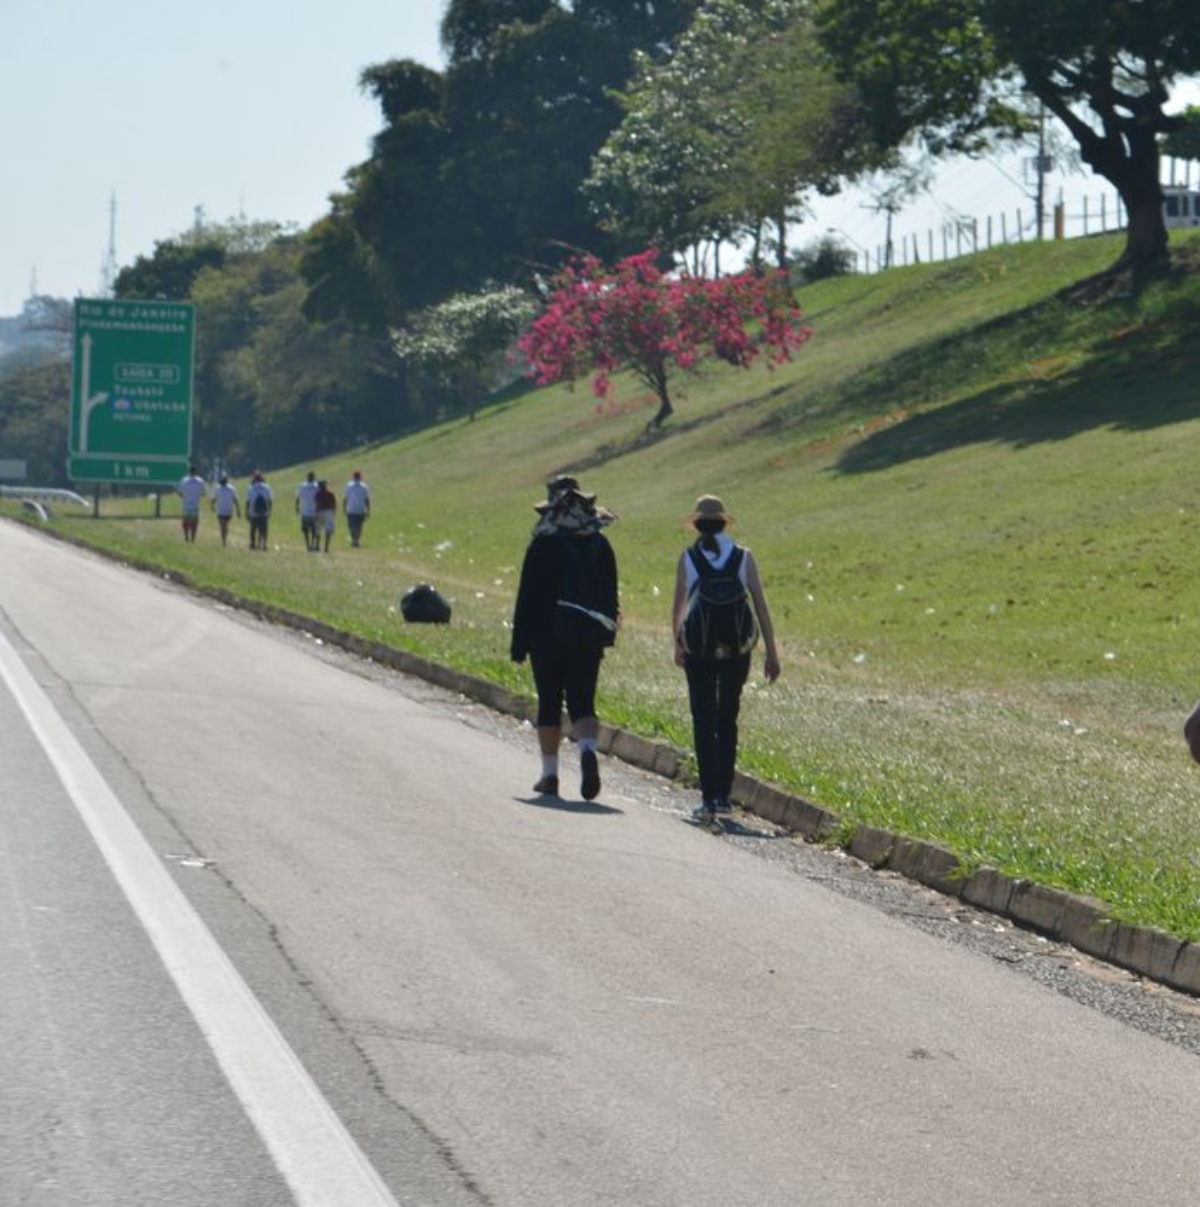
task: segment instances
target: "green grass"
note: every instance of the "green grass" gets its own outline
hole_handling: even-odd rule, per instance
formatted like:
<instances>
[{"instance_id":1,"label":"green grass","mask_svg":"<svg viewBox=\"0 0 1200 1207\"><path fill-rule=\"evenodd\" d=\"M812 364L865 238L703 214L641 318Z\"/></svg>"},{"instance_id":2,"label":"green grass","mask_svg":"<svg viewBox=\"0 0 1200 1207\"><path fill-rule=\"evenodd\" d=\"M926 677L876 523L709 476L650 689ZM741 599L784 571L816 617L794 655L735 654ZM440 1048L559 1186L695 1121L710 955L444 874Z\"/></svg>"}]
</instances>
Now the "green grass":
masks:
<instances>
[{"instance_id":1,"label":"green grass","mask_svg":"<svg viewBox=\"0 0 1200 1207\"><path fill-rule=\"evenodd\" d=\"M1005 248L955 262L825 282L800 295L815 336L791 364L771 374L720 369L688 382L666 433L646 435L652 403L626 382L619 407L598 411L587 389L538 391L482 409L478 416L311 466L339 484L358 466L374 486L376 508L363 549L307 555L289 506L304 466L269 474L287 510L274 521L270 556L220 546L207 516L195 547L182 544L174 499L157 521L147 501L105 501L103 520L56 518L56 527L155 565L180 569L199 582L266 599L516 688L529 689L528 670L509 663L507 624L535 501L552 471L573 468L622 518L610 531L621 564L624 631L601 676L603 718L687 746L683 685L671 659L667 619L675 558L687 537L682 520L697 493L721 493L762 565L781 641L785 677L774 687L752 680L744 713L742 768L807 796L838 815L946 845L974 864L1102 898L1119 918L1200 940L1200 772L1191 765L1179 731L1200 685L1200 567L1194 442L1200 435L1200 242L1180 240L1176 277L1135 294L1072 287L1108 265L1120 250L1113 238ZM405 588L427 578L455 600L451 627L405 627L396 609Z\"/></svg>"}]
</instances>

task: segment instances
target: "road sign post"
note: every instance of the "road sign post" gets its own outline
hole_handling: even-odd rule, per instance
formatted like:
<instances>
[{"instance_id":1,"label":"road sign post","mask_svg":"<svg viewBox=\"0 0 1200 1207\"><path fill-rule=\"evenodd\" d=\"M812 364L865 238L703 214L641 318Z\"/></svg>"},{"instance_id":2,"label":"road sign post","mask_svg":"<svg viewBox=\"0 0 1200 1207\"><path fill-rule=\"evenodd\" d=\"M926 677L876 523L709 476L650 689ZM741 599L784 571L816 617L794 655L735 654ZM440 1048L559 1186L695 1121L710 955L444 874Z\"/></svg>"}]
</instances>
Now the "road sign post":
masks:
<instances>
[{"instance_id":1,"label":"road sign post","mask_svg":"<svg viewBox=\"0 0 1200 1207\"><path fill-rule=\"evenodd\" d=\"M186 473L191 456L194 329L193 304L158 301L78 299L75 305L75 331L68 474L76 482L172 486Z\"/></svg>"}]
</instances>

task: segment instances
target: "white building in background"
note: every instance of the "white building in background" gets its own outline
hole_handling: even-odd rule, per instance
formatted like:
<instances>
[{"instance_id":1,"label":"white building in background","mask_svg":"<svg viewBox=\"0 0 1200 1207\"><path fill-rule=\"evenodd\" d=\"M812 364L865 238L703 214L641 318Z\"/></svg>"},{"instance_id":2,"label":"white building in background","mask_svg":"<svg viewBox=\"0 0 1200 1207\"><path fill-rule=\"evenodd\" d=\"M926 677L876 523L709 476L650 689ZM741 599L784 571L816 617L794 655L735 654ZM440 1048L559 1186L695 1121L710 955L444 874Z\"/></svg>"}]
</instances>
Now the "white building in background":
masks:
<instances>
[{"instance_id":1,"label":"white building in background","mask_svg":"<svg viewBox=\"0 0 1200 1207\"><path fill-rule=\"evenodd\" d=\"M1164 201L1164 214L1166 226L1170 229L1190 228L1200 226L1200 191L1187 185L1172 185L1163 185Z\"/></svg>"}]
</instances>

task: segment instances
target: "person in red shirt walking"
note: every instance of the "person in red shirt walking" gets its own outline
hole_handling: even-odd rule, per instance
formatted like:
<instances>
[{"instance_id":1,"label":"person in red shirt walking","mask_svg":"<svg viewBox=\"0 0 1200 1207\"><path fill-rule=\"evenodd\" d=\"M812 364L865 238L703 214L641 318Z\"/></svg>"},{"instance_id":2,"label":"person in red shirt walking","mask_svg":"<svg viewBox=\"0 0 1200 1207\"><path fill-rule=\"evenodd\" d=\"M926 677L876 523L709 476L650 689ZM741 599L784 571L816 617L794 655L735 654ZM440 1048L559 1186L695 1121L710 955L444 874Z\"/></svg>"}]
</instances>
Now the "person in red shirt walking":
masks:
<instances>
[{"instance_id":1,"label":"person in red shirt walking","mask_svg":"<svg viewBox=\"0 0 1200 1207\"><path fill-rule=\"evenodd\" d=\"M327 480L320 480L317 485L318 489L315 498L318 533L323 534L324 546L324 551L328 553L335 528L335 521L337 506L337 500L335 495L329 488Z\"/></svg>"}]
</instances>

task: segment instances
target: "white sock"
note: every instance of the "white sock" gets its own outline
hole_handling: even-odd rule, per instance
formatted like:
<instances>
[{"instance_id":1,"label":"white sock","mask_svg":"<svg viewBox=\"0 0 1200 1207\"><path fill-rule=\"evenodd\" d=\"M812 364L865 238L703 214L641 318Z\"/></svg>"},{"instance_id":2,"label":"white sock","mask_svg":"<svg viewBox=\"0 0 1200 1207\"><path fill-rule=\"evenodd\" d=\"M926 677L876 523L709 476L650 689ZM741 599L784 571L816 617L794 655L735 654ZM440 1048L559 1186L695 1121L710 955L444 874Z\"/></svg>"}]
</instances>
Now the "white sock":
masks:
<instances>
[{"instance_id":1,"label":"white sock","mask_svg":"<svg viewBox=\"0 0 1200 1207\"><path fill-rule=\"evenodd\" d=\"M595 738L585 738L580 739L578 744L581 752L590 751L596 751L597 747L597 742Z\"/></svg>"},{"instance_id":2,"label":"white sock","mask_svg":"<svg viewBox=\"0 0 1200 1207\"><path fill-rule=\"evenodd\" d=\"M558 772L559 760L557 755L542 755L542 769L544 775L553 776L557 776Z\"/></svg>"}]
</instances>

